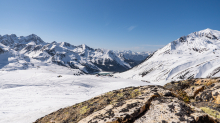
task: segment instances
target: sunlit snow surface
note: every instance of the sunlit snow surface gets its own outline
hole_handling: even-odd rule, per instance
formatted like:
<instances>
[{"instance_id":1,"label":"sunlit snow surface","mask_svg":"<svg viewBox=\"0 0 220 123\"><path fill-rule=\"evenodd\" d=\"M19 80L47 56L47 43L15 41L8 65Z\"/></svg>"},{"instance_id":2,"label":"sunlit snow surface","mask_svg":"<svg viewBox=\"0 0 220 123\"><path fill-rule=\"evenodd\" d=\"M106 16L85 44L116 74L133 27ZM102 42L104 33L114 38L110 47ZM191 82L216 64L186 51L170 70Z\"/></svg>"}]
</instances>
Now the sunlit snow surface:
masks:
<instances>
[{"instance_id":1,"label":"sunlit snow surface","mask_svg":"<svg viewBox=\"0 0 220 123\"><path fill-rule=\"evenodd\" d=\"M97 77L94 75L84 75L76 76L72 74L79 72L75 70L60 66L51 64L47 64L47 66L41 66L25 70L5 71L0 71L0 119L0 123L30 123L41 117L59 109L76 104L89 99L95 96L97 96L105 92L130 86L137 86L150 84L139 81L122 79L118 78L104 77ZM60 75L63 77L58 77Z\"/></svg>"},{"instance_id":2,"label":"sunlit snow surface","mask_svg":"<svg viewBox=\"0 0 220 123\"><path fill-rule=\"evenodd\" d=\"M186 36L184 36L168 44L164 47L158 50L154 53L152 57L131 69L122 73L115 74L115 76L119 77L132 79L139 80L146 80L152 82L158 82L162 85L166 84L167 82L180 80L192 78L201 78L220 77L220 31L207 29L196 32L192 33Z\"/></svg>"}]
</instances>

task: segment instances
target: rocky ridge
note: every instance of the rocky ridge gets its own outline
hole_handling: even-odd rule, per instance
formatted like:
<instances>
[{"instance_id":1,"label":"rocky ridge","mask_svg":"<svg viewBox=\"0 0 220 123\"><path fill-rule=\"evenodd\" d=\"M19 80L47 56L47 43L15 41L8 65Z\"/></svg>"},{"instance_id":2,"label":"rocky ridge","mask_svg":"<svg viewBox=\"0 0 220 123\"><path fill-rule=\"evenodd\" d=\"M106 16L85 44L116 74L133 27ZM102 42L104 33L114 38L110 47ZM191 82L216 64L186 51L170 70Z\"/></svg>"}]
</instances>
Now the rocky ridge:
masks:
<instances>
[{"instance_id":1,"label":"rocky ridge","mask_svg":"<svg viewBox=\"0 0 220 123\"><path fill-rule=\"evenodd\" d=\"M206 79L190 79L182 81L175 81L168 83L165 86L153 85L134 87L129 87L117 90L114 90L78 104L64 108L60 109L37 120L35 123L152 123L156 122L165 123L177 123L181 122L190 123L220 123L220 78L210 78Z\"/></svg>"}]
</instances>

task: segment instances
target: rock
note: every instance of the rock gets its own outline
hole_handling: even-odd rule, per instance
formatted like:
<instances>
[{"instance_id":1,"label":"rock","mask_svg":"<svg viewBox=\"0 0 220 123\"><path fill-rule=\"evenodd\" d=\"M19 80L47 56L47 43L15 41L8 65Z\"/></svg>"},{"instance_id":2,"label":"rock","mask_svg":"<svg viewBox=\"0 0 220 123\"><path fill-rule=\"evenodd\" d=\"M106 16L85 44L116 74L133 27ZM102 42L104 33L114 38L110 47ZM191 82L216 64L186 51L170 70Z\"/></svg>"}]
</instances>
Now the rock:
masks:
<instances>
[{"instance_id":1,"label":"rock","mask_svg":"<svg viewBox=\"0 0 220 123\"><path fill-rule=\"evenodd\" d=\"M203 101L207 102L209 101L213 102L217 104L220 104L220 83L215 83L209 86L203 91L201 92L195 97L196 101Z\"/></svg>"},{"instance_id":2,"label":"rock","mask_svg":"<svg viewBox=\"0 0 220 123\"><path fill-rule=\"evenodd\" d=\"M46 123L51 121L52 120L58 122L71 122L76 123L80 121L82 119L86 117L95 112L104 108L110 104L112 104L123 101L124 100L134 99L136 97L142 94L143 94L143 90L147 89L152 87L153 88L157 86L150 86L142 88L142 86L139 87L128 87L123 89L111 91L109 92L93 98L87 101L81 102L83 103L76 104L72 106L64 108L50 114L35 121L35 123ZM163 87L161 86L160 86L161 88Z\"/></svg>"},{"instance_id":3,"label":"rock","mask_svg":"<svg viewBox=\"0 0 220 123\"><path fill-rule=\"evenodd\" d=\"M209 117L209 116L201 111L191 109L193 108L191 107L184 102L174 97L158 97L160 98L155 98L151 103L150 109L142 116L133 123L156 123L160 122L161 123L176 122L181 122L194 123L199 121L203 121L205 118L203 117ZM207 120L210 123L213 121Z\"/></svg>"},{"instance_id":4,"label":"rock","mask_svg":"<svg viewBox=\"0 0 220 123\"><path fill-rule=\"evenodd\" d=\"M187 94L187 96L191 98L196 96L196 94L197 94L204 89L205 86L201 85L199 86L192 86L189 88L185 90L184 90Z\"/></svg>"},{"instance_id":5,"label":"rock","mask_svg":"<svg viewBox=\"0 0 220 123\"><path fill-rule=\"evenodd\" d=\"M59 77L63 77L60 75L56 76Z\"/></svg>"},{"instance_id":6,"label":"rock","mask_svg":"<svg viewBox=\"0 0 220 123\"><path fill-rule=\"evenodd\" d=\"M206 113L211 115L212 116L217 117L215 118L220 118L220 112L219 112L208 107L201 107L202 110Z\"/></svg>"},{"instance_id":7,"label":"rock","mask_svg":"<svg viewBox=\"0 0 220 123\"><path fill-rule=\"evenodd\" d=\"M163 96L170 92L171 91L166 90L159 86L152 87L146 86L147 87L142 87L138 89L142 90L143 94L139 96L134 99L130 99L125 101L121 101L117 103L109 105L103 109L96 112L79 121L79 123L83 123L90 122L90 123L97 122L101 123L110 122L131 122L135 120L139 115L148 109L152 100L156 97Z\"/></svg>"},{"instance_id":8,"label":"rock","mask_svg":"<svg viewBox=\"0 0 220 123\"><path fill-rule=\"evenodd\" d=\"M218 77L213 79L193 79L175 82L167 83L164 87L162 86L152 85L136 87L130 87L109 92L93 98L87 101L68 107L59 110L37 120L35 123L102 123L157 123L157 122L164 123L177 123L181 122L188 123L220 123L220 89L220 83Z\"/></svg>"}]
</instances>

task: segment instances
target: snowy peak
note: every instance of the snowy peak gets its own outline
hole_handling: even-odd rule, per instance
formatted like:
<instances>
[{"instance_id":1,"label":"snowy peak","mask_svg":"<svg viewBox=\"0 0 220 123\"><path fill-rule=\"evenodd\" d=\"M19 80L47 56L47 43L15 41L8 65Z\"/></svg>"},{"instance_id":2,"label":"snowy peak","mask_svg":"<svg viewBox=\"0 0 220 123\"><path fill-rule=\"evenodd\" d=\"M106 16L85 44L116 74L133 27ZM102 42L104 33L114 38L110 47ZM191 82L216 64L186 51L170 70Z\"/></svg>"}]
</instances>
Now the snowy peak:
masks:
<instances>
[{"instance_id":1,"label":"snowy peak","mask_svg":"<svg viewBox=\"0 0 220 123\"><path fill-rule=\"evenodd\" d=\"M220 31L216 30L214 30L207 28L207 29L196 32L199 34L209 34L216 35L218 38L220 35L219 36L220 32Z\"/></svg>"},{"instance_id":2,"label":"snowy peak","mask_svg":"<svg viewBox=\"0 0 220 123\"><path fill-rule=\"evenodd\" d=\"M18 37L14 34L10 34L12 35L6 35L0 36L0 43L4 44L6 46L13 45L11 44L17 43L18 39Z\"/></svg>"},{"instance_id":3,"label":"snowy peak","mask_svg":"<svg viewBox=\"0 0 220 123\"><path fill-rule=\"evenodd\" d=\"M10 34L12 35L6 35L0 36L0 43L5 45L6 46L19 45L23 44L28 45L26 44L35 45L44 45L45 43L41 38L34 34L32 34L28 36L25 37L23 36L18 37L14 34Z\"/></svg>"},{"instance_id":4,"label":"snowy peak","mask_svg":"<svg viewBox=\"0 0 220 123\"><path fill-rule=\"evenodd\" d=\"M75 46L70 44L70 43L65 42L61 42L60 45L61 47L70 48L75 48Z\"/></svg>"},{"instance_id":5,"label":"snowy peak","mask_svg":"<svg viewBox=\"0 0 220 123\"><path fill-rule=\"evenodd\" d=\"M30 43L33 44L37 45L41 44L45 44L45 43L41 38L34 34L32 34L30 35L25 37L21 36L20 37L19 43L26 44Z\"/></svg>"},{"instance_id":6,"label":"snowy peak","mask_svg":"<svg viewBox=\"0 0 220 123\"><path fill-rule=\"evenodd\" d=\"M83 50L81 51L89 50L93 50L95 49L91 48L88 46L84 44L77 46L77 48Z\"/></svg>"},{"instance_id":7,"label":"snowy peak","mask_svg":"<svg viewBox=\"0 0 220 123\"><path fill-rule=\"evenodd\" d=\"M213 30L209 28L206 29L195 32L193 32L199 34L197 35L204 34L209 34L213 32L213 31L217 31L218 30Z\"/></svg>"},{"instance_id":8,"label":"snowy peak","mask_svg":"<svg viewBox=\"0 0 220 123\"><path fill-rule=\"evenodd\" d=\"M88 46L84 44L81 45L81 46L83 49L84 50L88 48Z\"/></svg>"},{"instance_id":9,"label":"snowy peak","mask_svg":"<svg viewBox=\"0 0 220 123\"><path fill-rule=\"evenodd\" d=\"M192 33L186 36L183 36L176 40L168 44L156 53L157 54L161 55L166 54L194 54L207 53L217 49L220 47L220 31L208 29L207 29Z\"/></svg>"},{"instance_id":10,"label":"snowy peak","mask_svg":"<svg viewBox=\"0 0 220 123\"><path fill-rule=\"evenodd\" d=\"M214 30L207 28L207 29L192 33L187 36L195 38L198 37L205 37L211 39L220 39L220 31Z\"/></svg>"},{"instance_id":11,"label":"snowy peak","mask_svg":"<svg viewBox=\"0 0 220 123\"><path fill-rule=\"evenodd\" d=\"M210 29L206 29L196 32L192 33L186 36L183 36L176 40L168 44L162 48L156 51L153 55L149 57L143 62L137 66L130 70L125 72L117 75L126 78L130 78L155 82L167 82L175 80L183 79L196 78L207 78L211 77L220 76L220 31Z\"/></svg>"}]
</instances>

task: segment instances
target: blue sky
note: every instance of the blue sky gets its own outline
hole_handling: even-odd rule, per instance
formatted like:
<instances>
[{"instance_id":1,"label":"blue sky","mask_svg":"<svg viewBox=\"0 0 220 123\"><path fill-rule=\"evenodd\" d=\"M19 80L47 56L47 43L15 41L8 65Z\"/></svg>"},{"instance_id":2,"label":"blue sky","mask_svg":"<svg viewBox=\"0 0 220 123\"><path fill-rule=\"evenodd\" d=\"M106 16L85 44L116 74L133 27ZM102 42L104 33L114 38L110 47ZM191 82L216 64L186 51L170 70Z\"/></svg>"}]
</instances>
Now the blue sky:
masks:
<instances>
[{"instance_id":1,"label":"blue sky","mask_svg":"<svg viewBox=\"0 0 220 123\"><path fill-rule=\"evenodd\" d=\"M50 42L54 41L61 42L68 42L74 45L86 44L87 45L94 48L101 48L117 50L148 51L153 51L184 35L197 31L209 28L216 30L220 30L220 0L0 0L0 35L11 34L15 34L18 36L26 36L30 34L35 34L41 37L46 42Z\"/></svg>"}]
</instances>

